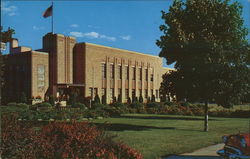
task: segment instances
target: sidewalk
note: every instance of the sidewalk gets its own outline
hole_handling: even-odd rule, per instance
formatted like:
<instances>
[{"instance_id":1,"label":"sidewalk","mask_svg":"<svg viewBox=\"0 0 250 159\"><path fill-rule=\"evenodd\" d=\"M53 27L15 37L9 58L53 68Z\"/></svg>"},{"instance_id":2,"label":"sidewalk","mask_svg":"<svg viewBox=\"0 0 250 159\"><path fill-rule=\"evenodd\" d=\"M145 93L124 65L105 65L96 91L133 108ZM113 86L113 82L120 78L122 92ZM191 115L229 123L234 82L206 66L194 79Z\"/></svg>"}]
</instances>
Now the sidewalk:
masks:
<instances>
[{"instance_id":1,"label":"sidewalk","mask_svg":"<svg viewBox=\"0 0 250 159\"><path fill-rule=\"evenodd\" d=\"M225 144L216 144L218 145L214 145L199 149L191 153L185 153L181 155L190 156L188 155L193 156L218 156L216 152L220 149L222 149L224 145Z\"/></svg>"}]
</instances>

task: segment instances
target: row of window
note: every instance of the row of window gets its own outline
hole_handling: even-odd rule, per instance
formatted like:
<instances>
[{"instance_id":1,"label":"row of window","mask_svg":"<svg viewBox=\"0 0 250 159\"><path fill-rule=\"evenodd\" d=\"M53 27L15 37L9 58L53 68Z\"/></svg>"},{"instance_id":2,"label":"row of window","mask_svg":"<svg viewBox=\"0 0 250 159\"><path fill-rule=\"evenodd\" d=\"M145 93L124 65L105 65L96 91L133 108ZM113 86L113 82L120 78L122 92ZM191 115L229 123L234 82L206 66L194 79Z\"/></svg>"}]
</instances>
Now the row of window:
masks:
<instances>
[{"instance_id":1,"label":"row of window","mask_svg":"<svg viewBox=\"0 0 250 159\"><path fill-rule=\"evenodd\" d=\"M98 88L89 88L91 97L92 97L92 100L98 93ZM113 99L115 97L114 92L114 88L110 88L110 99ZM128 99L129 97L129 89L125 89L125 98ZM101 91L101 96L106 95L106 88L102 88ZM149 97L148 94L148 89L145 89L145 91L144 98L148 98ZM132 97L136 97L136 90L134 89L132 89ZM158 98L159 98L159 91L157 90L155 90L155 97ZM118 88L118 96L122 95L122 89L120 88ZM139 95L142 95L142 89L139 89ZM151 91L151 95L154 95L154 92L152 88Z\"/></svg>"},{"instance_id":2,"label":"row of window","mask_svg":"<svg viewBox=\"0 0 250 159\"><path fill-rule=\"evenodd\" d=\"M102 63L102 70L101 68L102 72L102 78L105 79L107 78L107 65L104 63ZM110 64L110 78L113 79L114 79L115 75L115 66L112 64ZM117 70L118 79L122 79L122 66L120 65L118 65ZM129 79L129 67L127 66L125 66L124 79ZM136 78L136 69L134 66L132 70L133 71L132 74L132 80L135 80ZM138 74L139 80L142 80L142 73L143 69L141 68L139 68ZM145 69L145 80L148 81L148 69ZM153 81L154 79L153 73L151 73L150 76L150 81Z\"/></svg>"}]
</instances>

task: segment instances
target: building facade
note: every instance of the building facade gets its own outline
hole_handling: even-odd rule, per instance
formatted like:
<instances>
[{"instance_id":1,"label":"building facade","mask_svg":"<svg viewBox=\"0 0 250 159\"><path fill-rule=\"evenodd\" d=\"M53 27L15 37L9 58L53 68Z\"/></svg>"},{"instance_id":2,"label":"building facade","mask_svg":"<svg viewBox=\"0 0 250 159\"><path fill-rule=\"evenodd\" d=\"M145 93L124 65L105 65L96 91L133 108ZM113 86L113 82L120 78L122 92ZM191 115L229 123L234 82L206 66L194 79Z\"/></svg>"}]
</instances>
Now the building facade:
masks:
<instances>
[{"instance_id":1,"label":"building facade","mask_svg":"<svg viewBox=\"0 0 250 159\"><path fill-rule=\"evenodd\" d=\"M14 38L10 45L10 54L6 55L6 76L5 93L6 97L19 96L23 91L29 99L36 98L44 99L48 96L52 95L61 99L70 94L75 93L79 96L84 97L90 97L93 99L95 95L106 98L107 103L112 103L114 99L120 98L123 102L127 102L128 98L143 97L145 102L150 97L155 96L156 101L160 100L159 90L162 79L162 75L172 69L162 68L162 59L156 56L149 55L126 50L109 47L88 43L77 43L75 38L57 34L48 33L43 38L43 48L34 51L29 48L18 46L18 41Z\"/></svg>"}]
</instances>

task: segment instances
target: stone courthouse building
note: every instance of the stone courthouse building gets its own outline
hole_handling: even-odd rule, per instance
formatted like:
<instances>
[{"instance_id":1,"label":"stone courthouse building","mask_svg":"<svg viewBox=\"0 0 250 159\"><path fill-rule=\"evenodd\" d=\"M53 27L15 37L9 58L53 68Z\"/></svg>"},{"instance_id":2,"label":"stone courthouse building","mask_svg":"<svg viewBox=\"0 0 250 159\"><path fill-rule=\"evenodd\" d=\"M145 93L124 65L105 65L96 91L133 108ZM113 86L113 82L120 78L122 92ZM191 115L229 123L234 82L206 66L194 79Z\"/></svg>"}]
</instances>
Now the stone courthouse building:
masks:
<instances>
[{"instance_id":1,"label":"stone courthouse building","mask_svg":"<svg viewBox=\"0 0 250 159\"><path fill-rule=\"evenodd\" d=\"M36 50L26 47L18 46L18 40L14 38L10 44L10 54L6 55L6 68L5 66L6 78L5 88L2 93L8 97L19 96L23 91L29 99L36 98L44 99L48 96L61 97L75 92L78 96L95 98L93 97L98 94L101 97L105 95L107 103L111 103L114 97L121 96L122 102L126 102L128 98L143 96L144 100L155 95L156 101L160 101L159 89L163 74L171 69L162 67L162 59L159 57L135 52L126 50L109 47L83 42L78 44L75 38L57 34L48 33L43 38L43 45L42 49Z\"/></svg>"}]
</instances>

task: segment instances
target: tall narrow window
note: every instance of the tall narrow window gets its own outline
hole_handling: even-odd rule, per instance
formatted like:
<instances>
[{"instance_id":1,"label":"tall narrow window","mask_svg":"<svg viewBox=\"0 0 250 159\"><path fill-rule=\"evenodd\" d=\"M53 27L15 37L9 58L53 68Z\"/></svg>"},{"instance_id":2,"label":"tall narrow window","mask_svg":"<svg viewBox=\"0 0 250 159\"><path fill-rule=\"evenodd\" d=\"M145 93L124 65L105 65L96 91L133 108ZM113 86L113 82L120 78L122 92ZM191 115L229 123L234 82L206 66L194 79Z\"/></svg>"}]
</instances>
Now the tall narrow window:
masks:
<instances>
[{"instance_id":1,"label":"tall narrow window","mask_svg":"<svg viewBox=\"0 0 250 159\"><path fill-rule=\"evenodd\" d=\"M125 66L125 79L129 80L129 67L127 66Z\"/></svg>"},{"instance_id":2,"label":"tall narrow window","mask_svg":"<svg viewBox=\"0 0 250 159\"><path fill-rule=\"evenodd\" d=\"M133 73L132 80L135 80L136 76L136 69L137 68L133 67Z\"/></svg>"},{"instance_id":3,"label":"tall narrow window","mask_svg":"<svg viewBox=\"0 0 250 159\"><path fill-rule=\"evenodd\" d=\"M153 96L153 89L151 89L151 96Z\"/></svg>"},{"instance_id":4,"label":"tall narrow window","mask_svg":"<svg viewBox=\"0 0 250 159\"><path fill-rule=\"evenodd\" d=\"M126 89L125 92L125 98L128 99L129 97L129 89Z\"/></svg>"},{"instance_id":5,"label":"tall narrow window","mask_svg":"<svg viewBox=\"0 0 250 159\"><path fill-rule=\"evenodd\" d=\"M122 66L120 64L118 67L117 76L118 74L118 79L122 79Z\"/></svg>"},{"instance_id":6,"label":"tall narrow window","mask_svg":"<svg viewBox=\"0 0 250 159\"><path fill-rule=\"evenodd\" d=\"M145 80L148 81L148 69L145 69Z\"/></svg>"},{"instance_id":7,"label":"tall narrow window","mask_svg":"<svg viewBox=\"0 0 250 159\"><path fill-rule=\"evenodd\" d=\"M135 89L132 89L132 98L134 99L136 97L136 93Z\"/></svg>"},{"instance_id":8,"label":"tall narrow window","mask_svg":"<svg viewBox=\"0 0 250 159\"><path fill-rule=\"evenodd\" d=\"M150 76L150 81L152 81L152 83L154 79L153 72Z\"/></svg>"},{"instance_id":9,"label":"tall narrow window","mask_svg":"<svg viewBox=\"0 0 250 159\"><path fill-rule=\"evenodd\" d=\"M142 68L140 68L140 78L138 79L142 80Z\"/></svg>"},{"instance_id":10,"label":"tall narrow window","mask_svg":"<svg viewBox=\"0 0 250 159\"><path fill-rule=\"evenodd\" d=\"M148 98L148 91L149 90L145 89L145 98Z\"/></svg>"},{"instance_id":11,"label":"tall narrow window","mask_svg":"<svg viewBox=\"0 0 250 159\"><path fill-rule=\"evenodd\" d=\"M107 75L106 74L106 64L104 63L102 63L102 79L106 79Z\"/></svg>"},{"instance_id":12,"label":"tall narrow window","mask_svg":"<svg viewBox=\"0 0 250 159\"><path fill-rule=\"evenodd\" d=\"M110 78L113 79L114 79L114 65L112 63L110 66Z\"/></svg>"}]
</instances>

